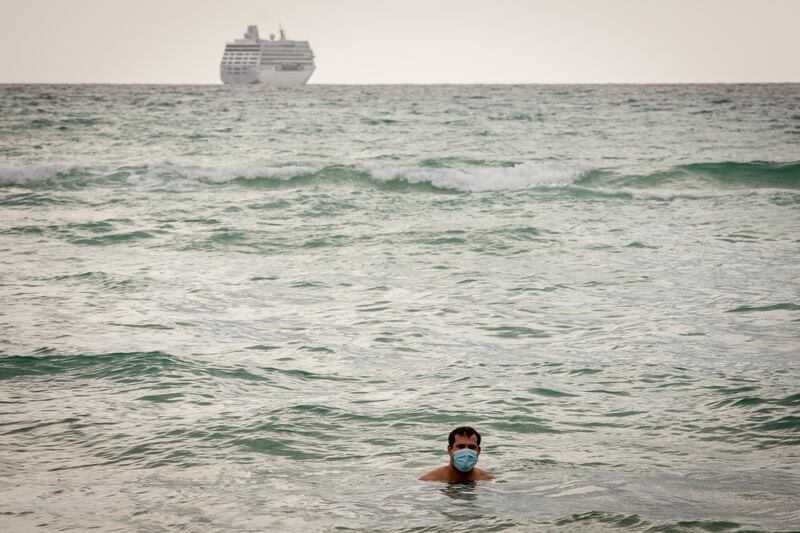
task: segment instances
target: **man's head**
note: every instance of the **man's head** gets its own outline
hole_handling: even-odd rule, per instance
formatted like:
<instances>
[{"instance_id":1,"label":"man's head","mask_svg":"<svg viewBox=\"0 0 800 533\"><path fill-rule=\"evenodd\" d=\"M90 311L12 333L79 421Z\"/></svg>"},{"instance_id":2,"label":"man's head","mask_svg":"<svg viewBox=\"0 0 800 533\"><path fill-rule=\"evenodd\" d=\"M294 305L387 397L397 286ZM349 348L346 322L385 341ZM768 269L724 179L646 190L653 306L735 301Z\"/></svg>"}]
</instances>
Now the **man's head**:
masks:
<instances>
[{"instance_id":1,"label":"man's head","mask_svg":"<svg viewBox=\"0 0 800 533\"><path fill-rule=\"evenodd\" d=\"M448 453L450 457L450 462L455 465L459 470L466 471L471 470L472 466L477 459L477 455L479 455L481 450L480 446L481 438L480 434L473 428L466 426L455 428L448 436ZM474 460L466 465L467 470L462 470L460 460L457 464L455 454L462 450L471 450L474 454Z\"/></svg>"},{"instance_id":2,"label":"man's head","mask_svg":"<svg viewBox=\"0 0 800 533\"><path fill-rule=\"evenodd\" d=\"M474 439L476 447L479 447L481 442L481 436L474 428L467 426L460 426L451 431L448 437L448 447L450 448L454 447L456 441L456 437L459 436L465 437L469 440L472 440L471 437L476 437Z\"/></svg>"}]
</instances>

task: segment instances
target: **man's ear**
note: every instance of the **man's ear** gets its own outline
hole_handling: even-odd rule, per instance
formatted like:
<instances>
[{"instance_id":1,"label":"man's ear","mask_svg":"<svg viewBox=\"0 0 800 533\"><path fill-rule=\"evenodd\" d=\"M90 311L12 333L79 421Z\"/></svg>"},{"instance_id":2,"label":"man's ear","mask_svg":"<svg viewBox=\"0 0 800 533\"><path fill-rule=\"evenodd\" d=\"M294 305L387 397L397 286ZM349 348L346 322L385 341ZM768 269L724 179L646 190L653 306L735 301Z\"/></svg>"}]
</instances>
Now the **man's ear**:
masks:
<instances>
[{"instance_id":1,"label":"man's ear","mask_svg":"<svg viewBox=\"0 0 800 533\"><path fill-rule=\"evenodd\" d=\"M481 447L479 445L477 448L477 452L479 455L481 451Z\"/></svg>"}]
</instances>

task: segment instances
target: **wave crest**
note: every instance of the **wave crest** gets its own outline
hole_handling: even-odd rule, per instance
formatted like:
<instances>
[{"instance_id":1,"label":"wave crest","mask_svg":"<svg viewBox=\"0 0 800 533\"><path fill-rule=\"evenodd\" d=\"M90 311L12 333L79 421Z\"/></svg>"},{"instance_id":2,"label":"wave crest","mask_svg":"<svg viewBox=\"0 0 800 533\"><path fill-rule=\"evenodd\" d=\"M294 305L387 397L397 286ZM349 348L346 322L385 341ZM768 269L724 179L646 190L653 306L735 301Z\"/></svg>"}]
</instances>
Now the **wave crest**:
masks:
<instances>
[{"instance_id":1,"label":"wave crest","mask_svg":"<svg viewBox=\"0 0 800 533\"><path fill-rule=\"evenodd\" d=\"M180 186L200 183L219 184L234 182L247 185L284 186L288 183L298 184L302 181L329 182L363 182L384 185L404 183L412 185L428 185L437 189L472 192L515 190L537 187L563 187L577 182L586 173L581 169L542 163L527 162L511 166L482 166L465 168L389 167L373 164L363 164L352 166L335 165L322 167L302 165L234 167L219 167L184 166L170 163L135 166L123 166L115 169L87 168L75 165L59 164L15 166L9 165L0 166L0 185L39 186L43 185L68 186L123 182L128 184L147 187Z\"/></svg>"},{"instance_id":2,"label":"wave crest","mask_svg":"<svg viewBox=\"0 0 800 533\"><path fill-rule=\"evenodd\" d=\"M360 168L374 179L382 182L405 181L411 184L429 184L436 188L469 192L479 192L509 190L517 190L540 187L564 187L574 184L584 176L586 171L582 169L545 163L526 162L517 165L505 167L439 168L404 167L388 167L373 165L361 165Z\"/></svg>"},{"instance_id":3,"label":"wave crest","mask_svg":"<svg viewBox=\"0 0 800 533\"><path fill-rule=\"evenodd\" d=\"M375 162L341 165L314 166L303 164L214 167L175 164L169 162L112 168L90 167L64 163L28 165L0 165L0 186L18 186L32 188L78 188L96 186L131 186L180 190L204 185L215 186L231 183L246 186L265 187L302 187L311 184L353 185L399 191L405 190L470 192L509 191L540 188L566 188L582 194L618 195L656 197L697 196L739 194L745 192L785 191L793 194L800 190L800 162L725 162L691 163L649 172L629 174L614 170L538 161L496 164L480 161L459 160L454 164L449 160L423 161L419 165L391 166Z\"/></svg>"},{"instance_id":4,"label":"wave crest","mask_svg":"<svg viewBox=\"0 0 800 533\"><path fill-rule=\"evenodd\" d=\"M768 162L764 161L736 162L702 162L679 165L663 170L658 170L643 174L624 174L598 169L589 172L580 185L599 188L603 187L624 190L629 188L641 190L645 189L662 190L670 189L687 192L746 189L753 190L775 189L794 190L800 189L800 162Z\"/></svg>"},{"instance_id":5,"label":"wave crest","mask_svg":"<svg viewBox=\"0 0 800 533\"><path fill-rule=\"evenodd\" d=\"M0 164L0 185L32 185L59 180L70 180L87 174L87 169L81 165L64 163L51 163L47 164L25 165L18 165Z\"/></svg>"}]
</instances>

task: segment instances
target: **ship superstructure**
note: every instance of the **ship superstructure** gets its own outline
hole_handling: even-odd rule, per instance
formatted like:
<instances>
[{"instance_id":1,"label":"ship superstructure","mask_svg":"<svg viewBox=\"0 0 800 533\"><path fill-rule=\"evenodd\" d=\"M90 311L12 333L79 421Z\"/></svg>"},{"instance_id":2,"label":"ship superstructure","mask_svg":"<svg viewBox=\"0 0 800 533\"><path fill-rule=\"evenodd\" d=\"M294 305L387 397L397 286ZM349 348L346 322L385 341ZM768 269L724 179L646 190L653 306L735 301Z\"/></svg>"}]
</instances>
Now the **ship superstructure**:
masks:
<instances>
[{"instance_id":1,"label":"ship superstructure","mask_svg":"<svg viewBox=\"0 0 800 533\"><path fill-rule=\"evenodd\" d=\"M287 39L284 30L280 27L278 40L273 33L268 40L260 38L257 26L249 25L243 38L226 44L220 67L221 80L226 84L249 84L260 83L281 86L295 86L305 84L315 71L314 56L308 41L296 41Z\"/></svg>"}]
</instances>

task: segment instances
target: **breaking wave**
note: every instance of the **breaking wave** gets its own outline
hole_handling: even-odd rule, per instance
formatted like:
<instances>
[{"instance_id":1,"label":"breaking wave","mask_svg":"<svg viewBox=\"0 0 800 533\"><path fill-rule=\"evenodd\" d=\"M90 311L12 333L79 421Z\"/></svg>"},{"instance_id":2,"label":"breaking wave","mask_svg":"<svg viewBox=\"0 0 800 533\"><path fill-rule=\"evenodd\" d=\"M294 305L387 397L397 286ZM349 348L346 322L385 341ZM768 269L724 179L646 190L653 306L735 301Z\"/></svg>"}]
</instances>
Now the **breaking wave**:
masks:
<instances>
[{"instance_id":1,"label":"breaking wave","mask_svg":"<svg viewBox=\"0 0 800 533\"><path fill-rule=\"evenodd\" d=\"M435 168L362 166L363 171L379 182L388 183L396 181L404 181L410 184L428 184L436 188L468 192L480 192L504 190L517 190L542 187L565 187L578 182L586 173L584 169L530 162L526 162L510 167Z\"/></svg>"},{"instance_id":2,"label":"breaking wave","mask_svg":"<svg viewBox=\"0 0 800 533\"><path fill-rule=\"evenodd\" d=\"M85 176L87 171L85 167L76 164L58 163L51 163L49 164L25 165L18 165L0 164L0 186L11 185L18 185L22 186L33 185L58 181L73 181L80 176Z\"/></svg>"},{"instance_id":3,"label":"breaking wave","mask_svg":"<svg viewBox=\"0 0 800 533\"><path fill-rule=\"evenodd\" d=\"M339 182L394 186L421 185L437 189L470 192L513 190L541 187L562 187L577 183L586 173L582 169L528 162L512 166L459 168L389 167L377 165L335 165L314 167L305 165L215 168L177 165L169 163L120 167L112 170L96 168L91 169L75 165L62 164L18 166L0 165L0 186L14 185L32 187L77 187L95 184L123 183L149 187L236 183L242 185L270 187L301 186L306 183Z\"/></svg>"},{"instance_id":4,"label":"breaking wave","mask_svg":"<svg viewBox=\"0 0 800 533\"><path fill-rule=\"evenodd\" d=\"M669 196L750 191L779 190L794 192L800 191L800 162L748 162L693 163L640 174L621 173L612 169L591 169L572 165L532 161L512 164L444 166L423 161L420 166L390 166L374 163L316 166L302 164L273 166L207 167L162 163L122 166L115 168L87 167L75 164L59 163L31 165L0 165L0 186L14 186L32 188L78 188L107 185L178 189L190 187L232 184L267 188L300 187L312 184L352 184L398 190L415 189L473 193L495 191L513 191L542 188L572 188L595 194L619 194L637 196Z\"/></svg>"},{"instance_id":5,"label":"breaking wave","mask_svg":"<svg viewBox=\"0 0 800 533\"><path fill-rule=\"evenodd\" d=\"M693 163L675 166L665 170L659 170L641 175L616 173L603 170L594 170L581 184L587 186L650 188L662 189L667 188L678 188L686 190L698 190L714 188L729 189L784 189L795 190L800 189L800 162L776 162L755 161L751 162L721 162Z\"/></svg>"}]
</instances>

